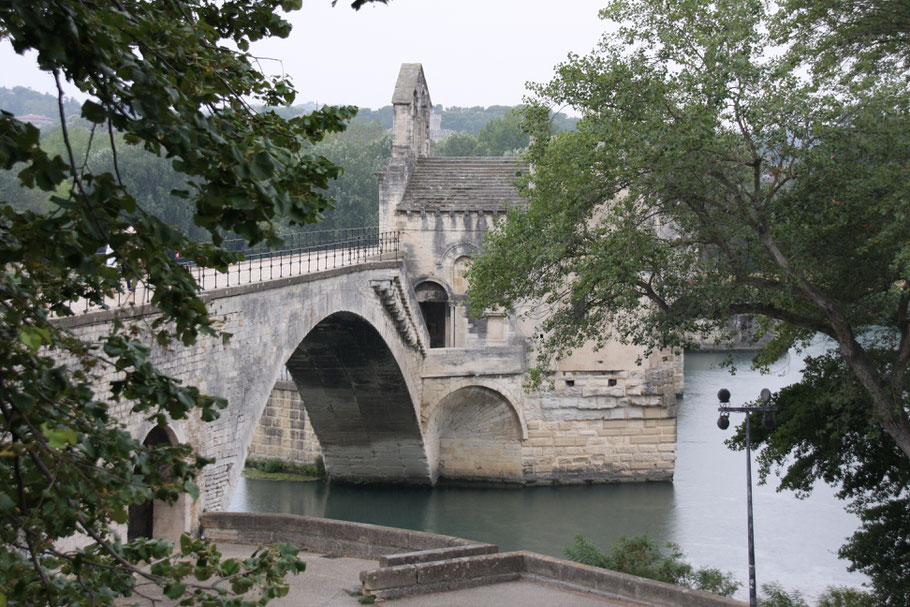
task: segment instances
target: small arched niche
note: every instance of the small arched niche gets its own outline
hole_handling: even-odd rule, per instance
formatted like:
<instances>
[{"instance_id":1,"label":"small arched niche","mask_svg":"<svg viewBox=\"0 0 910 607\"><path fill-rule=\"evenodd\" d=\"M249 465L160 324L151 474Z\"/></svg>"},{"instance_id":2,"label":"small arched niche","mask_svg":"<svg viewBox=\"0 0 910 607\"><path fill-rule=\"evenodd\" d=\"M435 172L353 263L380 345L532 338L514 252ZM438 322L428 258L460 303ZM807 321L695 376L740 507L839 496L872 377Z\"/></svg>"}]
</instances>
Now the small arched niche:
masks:
<instances>
[{"instance_id":1,"label":"small arched niche","mask_svg":"<svg viewBox=\"0 0 910 607\"><path fill-rule=\"evenodd\" d=\"M468 286L468 282L465 275L468 267L472 260L469 256L461 256L456 259L453 264L453 270L452 283L454 295L463 295L467 292Z\"/></svg>"},{"instance_id":2,"label":"small arched niche","mask_svg":"<svg viewBox=\"0 0 910 607\"><path fill-rule=\"evenodd\" d=\"M444 287L433 281L425 281L415 286L415 292L420 309L430 337L430 348L443 348L447 346L448 306L448 294Z\"/></svg>"},{"instance_id":3,"label":"small arched niche","mask_svg":"<svg viewBox=\"0 0 910 607\"><path fill-rule=\"evenodd\" d=\"M140 537L166 539L178 543L181 534L187 529L188 511L188 498L187 494L181 494L177 501L172 504L159 500L152 500L139 504L133 504L129 506L129 515L127 537L129 541ZM148 433L142 443L147 447L153 447L157 445L176 445L178 441L170 428L155 426Z\"/></svg>"}]
</instances>

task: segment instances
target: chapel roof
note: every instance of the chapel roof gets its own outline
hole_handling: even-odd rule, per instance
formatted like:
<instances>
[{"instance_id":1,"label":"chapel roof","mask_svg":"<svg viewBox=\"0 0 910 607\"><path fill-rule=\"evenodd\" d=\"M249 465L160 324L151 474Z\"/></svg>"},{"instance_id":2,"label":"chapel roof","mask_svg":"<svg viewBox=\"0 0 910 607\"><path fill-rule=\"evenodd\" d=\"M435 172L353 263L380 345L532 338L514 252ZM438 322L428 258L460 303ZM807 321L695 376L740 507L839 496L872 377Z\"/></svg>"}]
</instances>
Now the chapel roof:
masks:
<instances>
[{"instance_id":1,"label":"chapel roof","mask_svg":"<svg viewBox=\"0 0 910 607\"><path fill-rule=\"evenodd\" d=\"M499 212L504 211L506 202L512 205L524 205L527 201L519 195L514 183L520 175L528 171L528 163L513 157L420 157L412 172L398 210L415 212L424 211L476 211Z\"/></svg>"}]
</instances>

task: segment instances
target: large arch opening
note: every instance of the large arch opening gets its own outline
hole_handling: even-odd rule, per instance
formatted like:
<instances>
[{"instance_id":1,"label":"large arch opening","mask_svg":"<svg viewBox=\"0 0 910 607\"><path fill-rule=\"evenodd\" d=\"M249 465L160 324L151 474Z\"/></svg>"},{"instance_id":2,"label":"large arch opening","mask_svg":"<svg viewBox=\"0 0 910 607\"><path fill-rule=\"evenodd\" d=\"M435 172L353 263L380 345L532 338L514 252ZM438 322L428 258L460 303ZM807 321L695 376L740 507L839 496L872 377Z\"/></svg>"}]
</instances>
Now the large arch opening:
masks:
<instances>
[{"instance_id":1,"label":"large arch opening","mask_svg":"<svg viewBox=\"0 0 910 607\"><path fill-rule=\"evenodd\" d=\"M469 386L458 389L444 397L431 413L428 425L428 436L434 436L433 453L438 462L437 473L439 479L505 482L522 482L521 442L521 424L514 410L506 398L497 391L481 386Z\"/></svg>"},{"instance_id":2,"label":"large arch opening","mask_svg":"<svg viewBox=\"0 0 910 607\"><path fill-rule=\"evenodd\" d=\"M447 344L447 331L449 310L448 295L444 287L433 281L423 281L415 287L415 293L430 339L430 348L444 348Z\"/></svg>"},{"instance_id":3,"label":"large arch opening","mask_svg":"<svg viewBox=\"0 0 910 607\"><path fill-rule=\"evenodd\" d=\"M159 500L150 500L143 503L130 505L128 511L129 516L128 521L127 537L129 541L140 537L165 539L178 542L181 534L187 529L188 513L188 498L187 494L181 494L177 501L172 504ZM176 445L178 441L169 428L156 426L151 429L143 440L143 444L147 447L153 447L157 445Z\"/></svg>"},{"instance_id":4,"label":"large arch opening","mask_svg":"<svg viewBox=\"0 0 910 607\"><path fill-rule=\"evenodd\" d=\"M404 375L388 345L378 331L361 317L347 311L331 315L319 322L300 343L286 363L288 371L301 397L322 451L327 473L335 480L430 483L430 474L417 412Z\"/></svg>"}]
</instances>

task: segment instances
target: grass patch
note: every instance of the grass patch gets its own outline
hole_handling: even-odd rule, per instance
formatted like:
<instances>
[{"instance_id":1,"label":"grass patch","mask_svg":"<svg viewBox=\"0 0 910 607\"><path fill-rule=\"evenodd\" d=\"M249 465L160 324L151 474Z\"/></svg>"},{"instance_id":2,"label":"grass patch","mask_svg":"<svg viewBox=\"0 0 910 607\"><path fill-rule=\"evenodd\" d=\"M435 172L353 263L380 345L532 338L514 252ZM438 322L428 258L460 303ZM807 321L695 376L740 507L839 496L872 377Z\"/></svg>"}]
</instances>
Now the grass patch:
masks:
<instances>
[{"instance_id":1,"label":"grass patch","mask_svg":"<svg viewBox=\"0 0 910 607\"><path fill-rule=\"evenodd\" d=\"M309 482L321 480L320 477L313 476L295 472L267 472L260 470L246 467L243 471L242 476L246 478L258 480L286 481L303 482Z\"/></svg>"},{"instance_id":2,"label":"grass patch","mask_svg":"<svg viewBox=\"0 0 910 607\"><path fill-rule=\"evenodd\" d=\"M265 460L248 459L245 463L245 467L242 474L246 479L307 482L325 479L325 468L321 457L317 457L315 465L304 465L287 462L274 458Z\"/></svg>"}]
</instances>

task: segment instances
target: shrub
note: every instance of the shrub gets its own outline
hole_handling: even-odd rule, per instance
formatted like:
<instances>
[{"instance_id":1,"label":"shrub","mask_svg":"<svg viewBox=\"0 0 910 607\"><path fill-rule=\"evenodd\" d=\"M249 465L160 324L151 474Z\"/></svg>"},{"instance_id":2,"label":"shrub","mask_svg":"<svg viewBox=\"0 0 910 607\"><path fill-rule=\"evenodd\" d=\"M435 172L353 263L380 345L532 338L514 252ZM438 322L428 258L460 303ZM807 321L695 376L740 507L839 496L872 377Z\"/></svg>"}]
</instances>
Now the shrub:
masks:
<instances>
[{"instance_id":1,"label":"shrub","mask_svg":"<svg viewBox=\"0 0 910 607\"><path fill-rule=\"evenodd\" d=\"M759 607L809 607L804 598L799 590L786 591L779 583L773 582L761 585L761 594L758 598L758 603Z\"/></svg>"},{"instance_id":2,"label":"shrub","mask_svg":"<svg viewBox=\"0 0 910 607\"><path fill-rule=\"evenodd\" d=\"M817 607L876 607L880 604L871 593L848 587L832 587L827 588L826 590L819 598Z\"/></svg>"},{"instance_id":3,"label":"shrub","mask_svg":"<svg viewBox=\"0 0 910 607\"><path fill-rule=\"evenodd\" d=\"M270 473L277 473L285 471L286 466L282 461L276 458L272 458L267 460L266 460L261 464L260 468L263 472Z\"/></svg>"},{"instance_id":4,"label":"shrub","mask_svg":"<svg viewBox=\"0 0 910 607\"><path fill-rule=\"evenodd\" d=\"M667 543L663 551L646 536L623 537L605 554L581 535L576 533L573 545L564 548L565 554L573 561L655 580L683 586L729 597L741 586L735 581L731 573L712 568L700 568L696 570L685 559L677 544Z\"/></svg>"}]
</instances>

